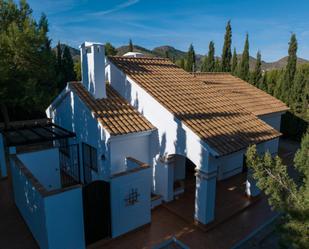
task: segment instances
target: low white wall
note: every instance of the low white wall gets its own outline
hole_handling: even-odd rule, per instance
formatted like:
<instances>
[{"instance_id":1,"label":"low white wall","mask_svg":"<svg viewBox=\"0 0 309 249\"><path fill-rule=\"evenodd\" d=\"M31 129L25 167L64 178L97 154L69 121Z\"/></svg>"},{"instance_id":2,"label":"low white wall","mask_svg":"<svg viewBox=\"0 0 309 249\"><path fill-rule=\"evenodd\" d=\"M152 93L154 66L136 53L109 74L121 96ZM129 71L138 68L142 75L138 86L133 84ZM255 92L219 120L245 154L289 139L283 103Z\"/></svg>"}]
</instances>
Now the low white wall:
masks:
<instances>
[{"instance_id":1,"label":"low white wall","mask_svg":"<svg viewBox=\"0 0 309 249\"><path fill-rule=\"evenodd\" d=\"M127 167L125 159L128 157L132 157L140 161L145 163L150 164L151 160L150 159L150 138L149 133L135 133L137 134L132 134L114 137L111 137L110 142L110 154L111 170L111 174L116 174L114 173L125 171Z\"/></svg>"},{"instance_id":2,"label":"low white wall","mask_svg":"<svg viewBox=\"0 0 309 249\"><path fill-rule=\"evenodd\" d=\"M36 182L37 180L31 172L27 173L27 168L23 169L19 166L17 166L15 159L11 159L11 166L14 197L15 202L22 216L36 241L42 249L61 249L65 248L70 249L85 249L83 216L82 193L81 186L72 187L64 190L53 192L48 191L42 186Z\"/></svg>"},{"instance_id":3,"label":"low white wall","mask_svg":"<svg viewBox=\"0 0 309 249\"><path fill-rule=\"evenodd\" d=\"M112 178L110 182L111 184L111 210L112 236L113 238L128 232L141 226L147 224L151 222L151 181L152 177L151 172L151 168L147 168L145 169L141 169L137 171L126 174ZM133 205L127 205L126 199L129 197L130 191L136 189L138 194L138 201Z\"/></svg>"},{"instance_id":4,"label":"low white wall","mask_svg":"<svg viewBox=\"0 0 309 249\"><path fill-rule=\"evenodd\" d=\"M2 177L6 177L7 175L6 163L5 152L3 136L0 132L0 178Z\"/></svg>"},{"instance_id":5,"label":"low white wall","mask_svg":"<svg viewBox=\"0 0 309 249\"><path fill-rule=\"evenodd\" d=\"M25 153L21 154L18 154L18 157L39 181L47 190L52 190L61 188L61 183L59 161L59 148L53 148L51 149L38 151Z\"/></svg>"},{"instance_id":6,"label":"low white wall","mask_svg":"<svg viewBox=\"0 0 309 249\"><path fill-rule=\"evenodd\" d=\"M283 113L279 112L281 113L275 113L263 115L259 116L260 120L261 119L268 124L274 128L278 131L280 131L281 123L281 117Z\"/></svg>"},{"instance_id":7,"label":"low white wall","mask_svg":"<svg viewBox=\"0 0 309 249\"><path fill-rule=\"evenodd\" d=\"M52 195L48 196L44 199L45 207L45 211L46 227L48 239L48 244L50 249L61 249L65 248L70 249L85 249L84 227L83 216L82 189L82 187L76 188Z\"/></svg>"},{"instance_id":8,"label":"low white wall","mask_svg":"<svg viewBox=\"0 0 309 249\"><path fill-rule=\"evenodd\" d=\"M45 219L45 208L44 199L40 193L33 184L25 175L16 165L14 160L11 160L10 164L11 164L12 181L13 185L14 197L15 203L33 236L42 249L48 249L48 244L47 233Z\"/></svg>"}]
</instances>

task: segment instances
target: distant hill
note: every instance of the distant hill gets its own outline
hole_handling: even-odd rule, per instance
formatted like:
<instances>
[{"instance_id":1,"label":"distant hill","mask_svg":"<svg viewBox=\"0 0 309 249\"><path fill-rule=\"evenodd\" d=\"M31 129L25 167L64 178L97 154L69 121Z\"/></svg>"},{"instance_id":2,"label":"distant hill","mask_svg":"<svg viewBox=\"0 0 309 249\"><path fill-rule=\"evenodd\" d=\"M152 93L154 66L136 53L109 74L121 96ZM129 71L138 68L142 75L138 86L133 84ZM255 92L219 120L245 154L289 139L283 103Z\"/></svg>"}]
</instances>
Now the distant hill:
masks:
<instances>
[{"instance_id":1,"label":"distant hill","mask_svg":"<svg viewBox=\"0 0 309 249\"><path fill-rule=\"evenodd\" d=\"M134 44L134 51L139 52L151 57L166 57L166 52L171 60L178 60L186 56L186 52L177 49L173 47L168 45L157 47L151 50ZM265 70L280 69L285 67L287 63L287 56L282 58L277 61L272 62L268 62L262 61L262 69ZM70 50L72 56L74 61L78 61L80 58L80 53L78 49L69 46ZM129 51L128 45L124 45L117 48L117 56L121 56ZM203 60L204 56L196 53L197 64L197 68L200 68L201 64ZM256 62L256 58L250 56L249 60L250 70L254 69ZM302 58L298 58L298 64L309 63L309 60L304 59ZM237 55L239 62L241 59L241 55ZM63 49L65 45L61 43L62 49ZM52 49L55 50L56 48Z\"/></svg>"}]
</instances>

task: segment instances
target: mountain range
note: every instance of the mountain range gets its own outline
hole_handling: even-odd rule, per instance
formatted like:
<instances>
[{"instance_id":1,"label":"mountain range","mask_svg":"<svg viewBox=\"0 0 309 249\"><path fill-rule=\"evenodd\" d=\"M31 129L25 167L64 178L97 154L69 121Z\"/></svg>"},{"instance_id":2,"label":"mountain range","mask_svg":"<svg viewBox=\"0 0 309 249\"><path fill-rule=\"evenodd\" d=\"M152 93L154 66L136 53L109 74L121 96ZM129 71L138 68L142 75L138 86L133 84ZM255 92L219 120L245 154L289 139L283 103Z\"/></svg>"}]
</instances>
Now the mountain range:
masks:
<instances>
[{"instance_id":1,"label":"mountain range","mask_svg":"<svg viewBox=\"0 0 309 249\"><path fill-rule=\"evenodd\" d=\"M166 57L167 54L171 59L178 60L186 56L186 52L177 49L169 45L157 47L151 50L134 44L134 51L143 53L144 55L152 57ZM268 62L262 61L262 69L265 70L280 69L286 67L288 57L287 56L273 62ZM80 53L78 49L69 46L70 51L74 61L78 61L80 57ZM117 55L121 56L129 51L128 46L119 46L121 47L116 48L117 52ZM205 55L196 54L197 68L199 68ZM249 61L250 69L253 69L256 63L256 58L250 56ZM298 58L298 64L309 63L309 60L304 59L302 58ZM242 60L241 59L241 55L238 55L238 61ZM62 46L66 46L63 43Z\"/></svg>"}]
</instances>

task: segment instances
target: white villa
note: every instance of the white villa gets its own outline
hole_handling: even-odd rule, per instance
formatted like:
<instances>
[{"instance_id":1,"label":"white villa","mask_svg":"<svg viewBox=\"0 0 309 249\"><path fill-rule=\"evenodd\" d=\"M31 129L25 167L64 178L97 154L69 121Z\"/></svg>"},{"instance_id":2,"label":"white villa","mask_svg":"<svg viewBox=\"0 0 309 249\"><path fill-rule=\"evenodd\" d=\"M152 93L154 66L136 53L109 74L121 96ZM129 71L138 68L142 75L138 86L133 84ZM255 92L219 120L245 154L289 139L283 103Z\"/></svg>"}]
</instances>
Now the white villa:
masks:
<instances>
[{"instance_id":1,"label":"white villa","mask_svg":"<svg viewBox=\"0 0 309 249\"><path fill-rule=\"evenodd\" d=\"M278 150L281 117L288 109L282 102L247 83L227 73L201 73L191 74L178 67L167 59L145 57L141 54L129 53L124 56L105 57L104 46L99 43L85 42L80 46L82 71L82 82L69 82L67 86L51 104L46 112L52 123L71 135L59 138L52 149L19 153L11 146L11 164L15 201L34 236L42 248L60 248L56 241L60 239L69 246L73 239L79 236L74 248L78 249L99 239L114 238L151 222L151 209L163 203L170 202L183 193L188 177L194 178L195 190L194 219L202 224L210 224L215 218L216 183L241 173L245 170L245 152L249 145L256 144L260 154L269 151L275 155ZM49 213L58 208L60 202L69 207L73 214L62 213L61 220L69 219L63 226L54 219L53 224L49 223L55 216ZM67 148L76 145L76 160L68 167L59 165L59 157L72 153ZM45 207L44 222L32 212L28 211L31 200L36 202L39 198L45 202L35 208ZM25 186L34 183L26 179L29 175L42 185L33 185L36 197L30 198L22 194ZM257 196L259 192L249 174L244 195ZM63 194L50 207L47 198L56 194ZM68 179L76 182L75 186L64 186L63 182ZM188 175L188 160L194 167L194 174ZM70 233L74 225L74 233L64 238L60 233ZM35 165L41 163L48 164L44 169ZM57 166L52 163L57 156ZM38 188L44 188L43 195ZM44 226L45 233L39 231ZM21 175L25 176L21 181Z\"/></svg>"}]
</instances>

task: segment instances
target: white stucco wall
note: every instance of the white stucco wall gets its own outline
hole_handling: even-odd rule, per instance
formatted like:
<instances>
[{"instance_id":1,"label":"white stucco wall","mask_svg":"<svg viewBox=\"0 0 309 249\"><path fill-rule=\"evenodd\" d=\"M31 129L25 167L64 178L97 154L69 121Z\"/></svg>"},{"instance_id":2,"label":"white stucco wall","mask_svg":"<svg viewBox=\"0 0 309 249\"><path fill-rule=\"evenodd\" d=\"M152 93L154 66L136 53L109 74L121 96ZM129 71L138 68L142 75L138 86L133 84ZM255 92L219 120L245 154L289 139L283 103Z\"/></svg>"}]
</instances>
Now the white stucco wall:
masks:
<instances>
[{"instance_id":1,"label":"white stucco wall","mask_svg":"<svg viewBox=\"0 0 309 249\"><path fill-rule=\"evenodd\" d=\"M110 142L110 154L111 170L111 174L124 171L127 169L125 158L127 157L132 157L144 163L150 164L151 160L150 155L150 144L151 142L150 137L150 132L143 132L145 133L130 134L121 136L111 137Z\"/></svg>"},{"instance_id":2,"label":"white stucco wall","mask_svg":"<svg viewBox=\"0 0 309 249\"><path fill-rule=\"evenodd\" d=\"M284 112L278 112L280 113L275 113L269 114L258 116L258 117L268 124L274 128L278 131L280 131L281 121L281 117L283 113Z\"/></svg>"},{"instance_id":3,"label":"white stucco wall","mask_svg":"<svg viewBox=\"0 0 309 249\"><path fill-rule=\"evenodd\" d=\"M193 161L198 168L203 168L204 171L210 171L215 170L208 163L208 154L211 149L190 129L184 125L178 120L154 98L135 82L127 76L110 62L109 61L106 70L106 77L114 88L130 103L152 123L158 130L157 134L152 137L152 146L151 148L152 158L158 158L158 156L165 156L171 154L177 154L187 156L192 161ZM152 162L155 166L157 163L157 159Z\"/></svg>"},{"instance_id":4,"label":"white stucco wall","mask_svg":"<svg viewBox=\"0 0 309 249\"><path fill-rule=\"evenodd\" d=\"M103 128L92 114L91 112L74 92L67 89L62 92L62 99L56 104L47 110L48 117L52 118L53 122L66 129L76 133L76 138L72 140L72 143L79 143L81 168L81 179L83 179L82 154L82 148L81 143L86 143L97 149L98 172L92 171L92 176L93 180L99 179L106 180L110 174L110 156L108 148L108 140L110 136L108 132ZM105 160L101 159L104 154Z\"/></svg>"},{"instance_id":5,"label":"white stucco wall","mask_svg":"<svg viewBox=\"0 0 309 249\"><path fill-rule=\"evenodd\" d=\"M25 165L30 171L39 181L47 190L53 190L61 188L61 181L59 163L59 151L57 147L52 149L44 150L19 154L17 156Z\"/></svg>"},{"instance_id":6,"label":"white stucco wall","mask_svg":"<svg viewBox=\"0 0 309 249\"><path fill-rule=\"evenodd\" d=\"M226 179L232 176L242 172L243 167L244 155L246 151L247 150L243 150L224 156L217 159L218 161L218 180L221 180Z\"/></svg>"},{"instance_id":7,"label":"white stucco wall","mask_svg":"<svg viewBox=\"0 0 309 249\"><path fill-rule=\"evenodd\" d=\"M114 238L125 233L137 228L143 225L150 223L151 219L151 167L146 169L142 169L138 171L126 174L122 176L118 176L111 179L111 206L112 228L112 237ZM132 189L136 189L138 194L138 201L133 205L128 205L126 200L129 196L129 194Z\"/></svg>"}]
</instances>

